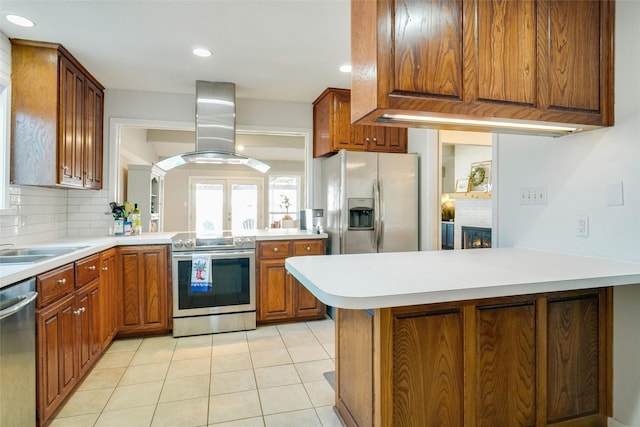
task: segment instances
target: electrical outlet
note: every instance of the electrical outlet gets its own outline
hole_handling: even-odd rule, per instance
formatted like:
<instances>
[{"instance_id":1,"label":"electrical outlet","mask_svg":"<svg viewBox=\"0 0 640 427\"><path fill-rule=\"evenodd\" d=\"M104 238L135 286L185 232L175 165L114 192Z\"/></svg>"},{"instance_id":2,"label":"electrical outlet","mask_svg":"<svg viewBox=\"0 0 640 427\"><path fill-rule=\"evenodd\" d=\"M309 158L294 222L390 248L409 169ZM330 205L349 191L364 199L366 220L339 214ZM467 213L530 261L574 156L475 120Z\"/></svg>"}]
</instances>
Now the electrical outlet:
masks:
<instances>
[{"instance_id":1,"label":"electrical outlet","mask_svg":"<svg viewBox=\"0 0 640 427\"><path fill-rule=\"evenodd\" d=\"M589 233L589 220L588 216L582 216L582 215L577 217L577 237L588 237Z\"/></svg>"}]
</instances>

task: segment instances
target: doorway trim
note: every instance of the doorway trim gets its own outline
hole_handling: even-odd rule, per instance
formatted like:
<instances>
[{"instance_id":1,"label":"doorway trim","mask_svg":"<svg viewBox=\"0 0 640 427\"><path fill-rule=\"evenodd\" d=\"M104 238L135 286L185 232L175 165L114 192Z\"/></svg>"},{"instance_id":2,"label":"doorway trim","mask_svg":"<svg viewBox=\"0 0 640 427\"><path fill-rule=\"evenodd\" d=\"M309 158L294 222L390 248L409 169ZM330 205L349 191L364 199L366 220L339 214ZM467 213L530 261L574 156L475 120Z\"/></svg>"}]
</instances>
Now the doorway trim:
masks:
<instances>
[{"instance_id":1,"label":"doorway trim","mask_svg":"<svg viewBox=\"0 0 640 427\"><path fill-rule=\"evenodd\" d=\"M110 199L116 201L122 199L122 195L118 193L121 187L119 170L120 162L121 131L124 127L195 131L195 126L193 122L127 118L119 117L111 117L109 123L109 155L103 165L104 169L109 171L108 181L109 195ZM313 162L312 130L307 128L276 127L245 125L236 125L236 132L246 134L278 135L297 136L303 137L305 141L305 206L312 206L314 193L313 184Z\"/></svg>"}]
</instances>

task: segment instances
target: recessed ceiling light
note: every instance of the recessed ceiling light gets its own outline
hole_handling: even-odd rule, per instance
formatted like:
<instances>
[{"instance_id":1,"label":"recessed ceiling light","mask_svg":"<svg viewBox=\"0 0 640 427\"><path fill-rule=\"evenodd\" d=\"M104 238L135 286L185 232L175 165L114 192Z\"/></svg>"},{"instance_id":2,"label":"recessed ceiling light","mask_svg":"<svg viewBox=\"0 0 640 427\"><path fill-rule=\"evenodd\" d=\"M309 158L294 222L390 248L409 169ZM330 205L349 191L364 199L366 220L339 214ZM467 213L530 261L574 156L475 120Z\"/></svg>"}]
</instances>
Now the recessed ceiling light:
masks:
<instances>
[{"instance_id":1,"label":"recessed ceiling light","mask_svg":"<svg viewBox=\"0 0 640 427\"><path fill-rule=\"evenodd\" d=\"M339 67L339 71L346 73L350 73L352 70L352 66L349 64L344 64L346 65L342 65Z\"/></svg>"},{"instance_id":2,"label":"recessed ceiling light","mask_svg":"<svg viewBox=\"0 0 640 427\"><path fill-rule=\"evenodd\" d=\"M16 25L29 28L35 26L34 22L28 19L18 15L12 14L8 14L4 16L8 21Z\"/></svg>"},{"instance_id":3,"label":"recessed ceiling light","mask_svg":"<svg viewBox=\"0 0 640 427\"><path fill-rule=\"evenodd\" d=\"M197 56L202 57L207 57L211 56L212 52L205 48L194 48L192 52Z\"/></svg>"}]
</instances>

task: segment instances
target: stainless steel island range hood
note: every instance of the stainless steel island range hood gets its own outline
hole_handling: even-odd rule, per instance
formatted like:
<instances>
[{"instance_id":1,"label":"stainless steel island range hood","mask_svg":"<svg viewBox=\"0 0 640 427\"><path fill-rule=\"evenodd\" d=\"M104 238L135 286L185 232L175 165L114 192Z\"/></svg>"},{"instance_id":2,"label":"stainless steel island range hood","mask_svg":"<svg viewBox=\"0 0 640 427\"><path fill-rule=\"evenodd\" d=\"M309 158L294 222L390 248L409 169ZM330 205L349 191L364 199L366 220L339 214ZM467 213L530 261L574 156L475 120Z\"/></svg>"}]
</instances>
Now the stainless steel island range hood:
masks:
<instances>
[{"instance_id":1,"label":"stainless steel island range hood","mask_svg":"<svg viewBox=\"0 0 640 427\"><path fill-rule=\"evenodd\" d=\"M196 85L196 151L173 156L159 161L156 165L165 170L169 170L188 163L209 164L227 164L246 165L264 173L269 170L270 166L258 160L235 153L235 84L227 82L212 82L197 80Z\"/></svg>"}]
</instances>

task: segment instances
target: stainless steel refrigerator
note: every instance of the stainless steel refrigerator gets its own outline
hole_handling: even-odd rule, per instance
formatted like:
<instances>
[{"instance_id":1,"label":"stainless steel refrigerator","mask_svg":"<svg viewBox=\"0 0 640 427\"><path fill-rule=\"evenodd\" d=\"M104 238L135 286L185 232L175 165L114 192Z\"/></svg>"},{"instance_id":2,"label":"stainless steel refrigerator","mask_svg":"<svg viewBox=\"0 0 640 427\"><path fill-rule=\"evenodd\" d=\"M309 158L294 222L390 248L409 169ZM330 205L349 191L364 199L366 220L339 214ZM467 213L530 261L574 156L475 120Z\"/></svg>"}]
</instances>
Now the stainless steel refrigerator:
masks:
<instances>
[{"instance_id":1,"label":"stainless steel refrigerator","mask_svg":"<svg viewBox=\"0 0 640 427\"><path fill-rule=\"evenodd\" d=\"M418 184L418 156L414 154L406 154L342 151L323 161L323 194L325 198L325 229L329 236L330 254L368 253L412 251L418 250L418 222L419 217Z\"/></svg>"}]
</instances>

